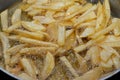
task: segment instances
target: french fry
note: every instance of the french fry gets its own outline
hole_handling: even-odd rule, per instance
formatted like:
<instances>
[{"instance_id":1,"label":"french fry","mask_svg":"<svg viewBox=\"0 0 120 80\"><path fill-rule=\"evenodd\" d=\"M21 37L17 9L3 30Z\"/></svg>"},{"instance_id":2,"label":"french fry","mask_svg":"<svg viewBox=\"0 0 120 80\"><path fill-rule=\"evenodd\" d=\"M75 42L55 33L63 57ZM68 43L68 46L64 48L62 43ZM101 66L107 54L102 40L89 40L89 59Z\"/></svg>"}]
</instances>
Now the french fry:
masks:
<instances>
[{"instance_id":1,"label":"french fry","mask_svg":"<svg viewBox=\"0 0 120 80\"><path fill-rule=\"evenodd\" d=\"M65 17L65 20L68 20L79 14L83 13L88 10L88 9L92 7L92 4L87 3L84 7L79 7L79 10L77 11L73 14Z\"/></svg>"},{"instance_id":2,"label":"french fry","mask_svg":"<svg viewBox=\"0 0 120 80\"><path fill-rule=\"evenodd\" d=\"M61 57L60 58L61 62L64 63L64 64L68 69L74 77L78 77L79 76L75 70L70 63L65 56Z\"/></svg>"},{"instance_id":3,"label":"french fry","mask_svg":"<svg viewBox=\"0 0 120 80\"><path fill-rule=\"evenodd\" d=\"M85 13L78 18L78 19L74 21L74 26L76 26L83 22L95 19L96 17L96 15L94 11L92 11L87 14Z\"/></svg>"},{"instance_id":4,"label":"french fry","mask_svg":"<svg viewBox=\"0 0 120 80\"><path fill-rule=\"evenodd\" d=\"M76 52L80 52L84 50L94 44L95 42L91 40L92 41L87 42L86 44L80 45L74 48L75 53Z\"/></svg>"},{"instance_id":5,"label":"french fry","mask_svg":"<svg viewBox=\"0 0 120 80\"><path fill-rule=\"evenodd\" d=\"M116 56L113 56L112 59L114 65L116 69L119 69L120 67L120 57Z\"/></svg>"},{"instance_id":6,"label":"french fry","mask_svg":"<svg viewBox=\"0 0 120 80\"><path fill-rule=\"evenodd\" d=\"M28 48L25 48L21 49L20 53L31 54L39 54L39 52L46 51L44 52L50 51L51 52L55 52L56 48L54 47L32 47Z\"/></svg>"},{"instance_id":7,"label":"french fry","mask_svg":"<svg viewBox=\"0 0 120 80\"><path fill-rule=\"evenodd\" d=\"M110 59L113 54L113 53L107 51L103 49L100 53L100 57L102 61L106 62Z\"/></svg>"},{"instance_id":8,"label":"french fry","mask_svg":"<svg viewBox=\"0 0 120 80\"><path fill-rule=\"evenodd\" d=\"M62 46L65 44L65 26L59 26L58 29L58 43L61 47Z\"/></svg>"},{"instance_id":9,"label":"french fry","mask_svg":"<svg viewBox=\"0 0 120 80\"><path fill-rule=\"evenodd\" d=\"M100 65L104 68L112 68L114 64L113 63L111 59L110 58L107 62L101 61L101 64Z\"/></svg>"},{"instance_id":10,"label":"french fry","mask_svg":"<svg viewBox=\"0 0 120 80\"><path fill-rule=\"evenodd\" d=\"M82 38L87 37L95 33L95 28L91 27L87 27L81 34L80 37Z\"/></svg>"},{"instance_id":11,"label":"french fry","mask_svg":"<svg viewBox=\"0 0 120 80\"><path fill-rule=\"evenodd\" d=\"M12 16L11 21L13 25L15 23L21 21L21 11L22 13L21 9L16 9Z\"/></svg>"},{"instance_id":12,"label":"french fry","mask_svg":"<svg viewBox=\"0 0 120 80\"><path fill-rule=\"evenodd\" d=\"M1 17L1 23L2 29L3 31L7 30L8 26L8 10L3 11L0 15Z\"/></svg>"},{"instance_id":13,"label":"french fry","mask_svg":"<svg viewBox=\"0 0 120 80\"><path fill-rule=\"evenodd\" d=\"M20 61L22 66L26 73L30 75L31 77L36 78L36 74L34 69L29 59L26 58L22 58Z\"/></svg>"},{"instance_id":14,"label":"french fry","mask_svg":"<svg viewBox=\"0 0 120 80\"><path fill-rule=\"evenodd\" d=\"M74 29L70 29L72 30L67 30L65 34L66 40L74 31Z\"/></svg>"},{"instance_id":15,"label":"french fry","mask_svg":"<svg viewBox=\"0 0 120 80\"><path fill-rule=\"evenodd\" d=\"M19 22L17 22L12 25L8 28L7 28L6 32L10 33L14 30L21 27L21 21Z\"/></svg>"},{"instance_id":16,"label":"french fry","mask_svg":"<svg viewBox=\"0 0 120 80\"><path fill-rule=\"evenodd\" d=\"M19 44L21 45L12 46L14 47L9 48L6 52L12 55L14 55L18 52L23 48L24 48L25 44Z\"/></svg>"},{"instance_id":17,"label":"french fry","mask_svg":"<svg viewBox=\"0 0 120 80\"><path fill-rule=\"evenodd\" d=\"M82 73L83 73L87 72L88 68L86 61L86 60L77 53L75 53L75 55L77 59L78 63L79 61L80 68L78 69L81 69L77 72Z\"/></svg>"},{"instance_id":18,"label":"french fry","mask_svg":"<svg viewBox=\"0 0 120 80\"><path fill-rule=\"evenodd\" d=\"M34 24L36 23L30 22L22 21L22 26L26 29L33 32L38 31L45 31L46 29L43 25L39 24Z\"/></svg>"},{"instance_id":19,"label":"french fry","mask_svg":"<svg viewBox=\"0 0 120 80\"><path fill-rule=\"evenodd\" d=\"M20 53L17 53L15 54L11 57L10 64L12 66L19 62L19 61L21 57Z\"/></svg>"},{"instance_id":20,"label":"french fry","mask_svg":"<svg viewBox=\"0 0 120 80\"><path fill-rule=\"evenodd\" d=\"M74 79L72 80L98 80L102 74L102 68L101 67L97 67L87 72L81 76Z\"/></svg>"},{"instance_id":21,"label":"french fry","mask_svg":"<svg viewBox=\"0 0 120 80\"><path fill-rule=\"evenodd\" d=\"M14 30L14 32L21 36L30 38L34 39L43 40L45 37L43 34L32 32L27 31L18 29L16 30Z\"/></svg>"},{"instance_id":22,"label":"french fry","mask_svg":"<svg viewBox=\"0 0 120 80\"><path fill-rule=\"evenodd\" d=\"M109 32L115 28L117 23L117 21L113 23L104 29L98 32L91 36L93 38L95 38L101 35L103 35Z\"/></svg>"},{"instance_id":23,"label":"french fry","mask_svg":"<svg viewBox=\"0 0 120 80\"><path fill-rule=\"evenodd\" d=\"M54 57L49 51L46 55L46 57L44 61L44 67L42 73L42 79L45 80L51 73L55 66L55 62Z\"/></svg>"},{"instance_id":24,"label":"french fry","mask_svg":"<svg viewBox=\"0 0 120 80\"><path fill-rule=\"evenodd\" d=\"M26 73L22 73L17 76L23 80L37 80L33 78Z\"/></svg>"},{"instance_id":25,"label":"french fry","mask_svg":"<svg viewBox=\"0 0 120 80\"><path fill-rule=\"evenodd\" d=\"M37 40L24 37L16 36L9 36L9 39L16 40L17 40L24 43L35 45L43 46L56 47L57 49L58 45L50 42L41 41Z\"/></svg>"},{"instance_id":26,"label":"french fry","mask_svg":"<svg viewBox=\"0 0 120 80\"><path fill-rule=\"evenodd\" d=\"M10 56L6 51L10 48L10 44L8 39L5 33L1 32L0 33L0 38L2 43L3 51L3 56L5 63L4 61L5 67L7 70L9 66L8 66L10 62Z\"/></svg>"}]
</instances>

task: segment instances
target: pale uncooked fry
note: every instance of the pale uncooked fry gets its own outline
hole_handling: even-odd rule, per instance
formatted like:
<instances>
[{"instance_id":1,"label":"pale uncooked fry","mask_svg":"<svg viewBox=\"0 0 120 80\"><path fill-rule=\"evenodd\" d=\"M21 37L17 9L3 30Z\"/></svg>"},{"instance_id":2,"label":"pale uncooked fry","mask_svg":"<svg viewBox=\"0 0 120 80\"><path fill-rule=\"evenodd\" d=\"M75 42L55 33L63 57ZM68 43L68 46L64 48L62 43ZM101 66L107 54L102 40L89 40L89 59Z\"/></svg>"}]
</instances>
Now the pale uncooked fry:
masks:
<instances>
[{"instance_id":1,"label":"pale uncooked fry","mask_svg":"<svg viewBox=\"0 0 120 80\"><path fill-rule=\"evenodd\" d=\"M81 5L80 5L76 3L75 5L70 6L66 12L66 16L68 16L74 13L80 9Z\"/></svg>"},{"instance_id":2,"label":"pale uncooked fry","mask_svg":"<svg viewBox=\"0 0 120 80\"><path fill-rule=\"evenodd\" d=\"M50 47L54 47L58 48L59 46L56 44L49 42L42 41L28 38L19 36L9 36L8 38L13 40L17 40L21 42L30 44L34 45L45 46Z\"/></svg>"},{"instance_id":3,"label":"pale uncooked fry","mask_svg":"<svg viewBox=\"0 0 120 80\"><path fill-rule=\"evenodd\" d=\"M96 26L96 20L93 20L91 21L79 24L77 27L77 29L90 26L92 27Z\"/></svg>"},{"instance_id":4,"label":"pale uncooked fry","mask_svg":"<svg viewBox=\"0 0 120 80\"><path fill-rule=\"evenodd\" d=\"M101 67L97 67L87 72L81 76L78 77L72 80L98 80L102 74L102 68Z\"/></svg>"},{"instance_id":5,"label":"pale uncooked fry","mask_svg":"<svg viewBox=\"0 0 120 80\"><path fill-rule=\"evenodd\" d=\"M105 45L100 45L101 47L105 49L105 50L114 54L118 57L120 57L119 53L113 48L109 46Z\"/></svg>"},{"instance_id":6,"label":"pale uncooked fry","mask_svg":"<svg viewBox=\"0 0 120 80\"><path fill-rule=\"evenodd\" d=\"M104 9L105 17L106 21L105 19L105 27L106 27L109 21L111 16L111 12L109 0L105 0L103 5Z\"/></svg>"},{"instance_id":7,"label":"pale uncooked fry","mask_svg":"<svg viewBox=\"0 0 120 80\"><path fill-rule=\"evenodd\" d=\"M93 27L87 27L82 33L80 36L81 38L88 37L93 34L95 33L95 28Z\"/></svg>"},{"instance_id":8,"label":"pale uncooked fry","mask_svg":"<svg viewBox=\"0 0 120 80\"><path fill-rule=\"evenodd\" d=\"M60 58L60 59L62 62L68 69L74 77L79 77L79 75L78 74L70 63L65 56L61 57Z\"/></svg>"},{"instance_id":9,"label":"pale uncooked fry","mask_svg":"<svg viewBox=\"0 0 120 80\"><path fill-rule=\"evenodd\" d=\"M80 52L86 49L95 43L95 41L91 40L86 43L87 44L80 45L74 48L75 53L76 52Z\"/></svg>"},{"instance_id":10,"label":"pale uncooked fry","mask_svg":"<svg viewBox=\"0 0 120 80\"><path fill-rule=\"evenodd\" d=\"M112 68L113 66L114 65L112 60L110 58L107 62L101 61L100 65L104 68Z\"/></svg>"},{"instance_id":11,"label":"pale uncooked fry","mask_svg":"<svg viewBox=\"0 0 120 80\"><path fill-rule=\"evenodd\" d=\"M48 52L46 51L55 52L56 48L54 47L31 47L29 48L25 48L21 49L20 53L31 54L39 54L39 52L43 51Z\"/></svg>"},{"instance_id":12,"label":"pale uncooked fry","mask_svg":"<svg viewBox=\"0 0 120 80\"><path fill-rule=\"evenodd\" d=\"M41 16L34 16L33 19L38 21L42 24L49 24L55 22L55 18L54 20L53 17L49 17Z\"/></svg>"},{"instance_id":13,"label":"pale uncooked fry","mask_svg":"<svg viewBox=\"0 0 120 80\"><path fill-rule=\"evenodd\" d=\"M63 46L65 43L65 26L59 26L58 29L58 41L57 41L60 46Z\"/></svg>"},{"instance_id":14,"label":"pale uncooked fry","mask_svg":"<svg viewBox=\"0 0 120 80\"><path fill-rule=\"evenodd\" d=\"M21 21L21 11L22 13L21 9L16 9L12 16L11 20L12 24L17 23L15 22Z\"/></svg>"},{"instance_id":15,"label":"pale uncooked fry","mask_svg":"<svg viewBox=\"0 0 120 80\"><path fill-rule=\"evenodd\" d=\"M21 20L19 23L19 21L15 23L9 27L9 28L5 31L9 33L16 29L21 27Z\"/></svg>"},{"instance_id":16,"label":"pale uncooked fry","mask_svg":"<svg viewBox=\"0 0 120 80\"><path fill-rule=\"evenodd\" d=\"M103 49L100 53L100 57L102 61L106 62L110 59L113 54L112 52L109 52Z\"/></svg>"},{"instance_id":17,"label":"pale uncooked fry","mask_svg":"<svg viewBox=\"0 0 120 80\"><path fill-rule=\"evenodd\" d=\"M74 26L76 26L83 22L95 19L96 17L96 15L94 11L90 12L88 14L84 14L79 17L79 18L74 21Z\"/></svg>"},{"instance_id":18,"label":"pale uncooked fry","mask_svg":"<svg viewBox=\"0 0 120 80\"><path fill-rule=\"evenodd\" d=\"M65 34L66 38L67 39L74 31L74 29L70 29L72 30L67 30Z\"/></svg>"},{"instance_id":19,"label":"pale uncooked fry","mask_svg":"<svg viewBox=\"0 0 120 80\"><path fill-rule=\"evenodd\" d=\"M91 36L93 38L95 38L101 35L105 35L104 34L108 33L116 27L117 23L117 21L113 23L104 29L98 32Z\"/></svg>"},{"instance_id":20,"label":"pale uncooked fry","mask_svg":"<svg viewBox=\"0 0 120 80\"><path fill-rule=\"evenodd\" d=\"M30 31L34 31L32 32L37 31L45 31L46 29L43 25L39 24L36 24L33 22L22 21L22 26L26 29Z\"/></svg>"},{"instance_id":21,"label":"pale uncooked fry","mask_svg":"<svg viewBox=\"0 0 120 80\"><path fill-rule=\"evenodd\" d=\"M107 42L101 44L104 45L112 47L120 47L120 41L116 41L112 42Z\"/></svg>"},{"instance_id":22,"label":"pale uncooked fry","mask_svg":"<svg viewBox=\"0 0 120 80\"><path fill-rule=\"evenodd\" d=\"M120 57L116 56L113 56L112 59L114 65L116 69L119 69L120 67Z\"/></svg>"},{"instance_id":23,"label":"pale uncooked fry","mask_svg":"<svg viewBox=\"0 0 120 80\"><path fill-rule=\"evenodd\" d=\"M13 55L10 60L10 65L12 65L12 66L19 62L21 56L20 53L17 53ZM14 51L15 51L15 50L14 49Z\"/></svg>"},{"instance_id":24,"label":"pale uncooked fry","mask_svg":"<svg viewBox=\"0 0 120 80\"><path fill-rule=\"evenodd\" d=\"M65 17L65 20L68 20L79 14L83 13L87 10L92 7L92 4L87 3L85 6L81 7L78 8L80 9L73 14Z\"/></svg>"},{"instance_id":25,"label":"pale uncooked fry","mask_svg":"<svg viewBox=\"0 0 120 80\"><path fill-rule=\"evenodd\" d=\"M2 29L3 31L7 30L8 26L8 10L3 11L0 15L1 17L1 23Z\"/></svg>"},{"instance_id":26,"label":"pale uncooked fry","mask_svg":"<svg viewBox=\"0 0 120 80\"><path fill-rule=\"evenodd\" d=\"M49 51L46 55L44 62L44 67L42 73L42 79L45 80L52 72L55 66L55 60L53 55L52 55Z\"/></svg>"},{"instance_id":27,"label":"pale uncooked fry","mask_svg":"<svg viewBox=\"0 0 120 80\"><path fill-rule=\"evenodd\" d=\"M41 13L41 9L33 9L29 11L28 14L28 15L32 16L39 15ZM29 10L28 8L27 10Z\"/></svg>"},{"instance_id":28,"label":"pale uncooked fry","mask_svg":"<svg viewBox=\"0 0 120 80\"><path fill-rule=\"evenodd\" d=\"M38 80L36 79L35 79L30 76L26 73L22 73L17 76L23 80Z\"/></svg>"},{"instance_id":29,"label":"pale uncooked fry","mask_svg":"<svg viewBox=\"0 0 120 80\"><path fill-rule=\"evenodd\" d=\"M120 19L116 18L115 19L114 17L113 22L116 21L118 21L117 25L118 24L116 27L115 29L114 27L114 34L115 36L119 36L120 34L120 26L119 22L120 24Z\"/></svg>"},{"instance_id":30,"label":"pale uncooked fry","mask_svg":"<svg viewBox=\"0 0 120 80\"><path fill-rule=\"evenodd\" d=\"M5 66L6 70L7 69L10 62L10 56L6 51L10 48L10 44L8 39L5 33L1 32L0 33L0 38L2 43L3 51L3 55L5 63L4 62Z\"/></svg>"},{"instance_id":31,"label":"pale uncooked fry","mask_svg":"<svg viewBox=\"0 0 120 80\"><path fill-rule=\"evenodd\" d=\"M91 50L94 52L90 54L93 54L91 56L91 60L93 65L99 65L100 63L100 54L101 48L97 47L99 46L93 46L95 47L91 47Z\"/></svg>"},{"instance_id":32,"label":"pale uncooked fry","mask_svg":"<svg viewBox=\"0 0 120 80\"><path fill-rule=\"evenodd\" d=\"M12 55L14 55L18 52L23 48L24 48L25 44L19 44L21 45L17 45L12 47L7 50L7 54L8 53Z\"/></svg>"},{"instance_id":33,"label":"pale uncooked fry","mask_svg":"<svg viewBox=\"0 0 120 80\"><path fill-rule=\"evenodd\" d=\"M34 69L32 65L30 60L26 58L22 58L20 61L22 66L26 73L30 75L31 77L36 78L36 74Z\"/></svg>"},{"instance_id":34,"label":"pale uncooked fry","mask_svg":"<svg viewBox=\"0 0 120 80\"><path fill-rule=\"evenodd\" d=\"M78 72L80 73L84 73L87 72L88 68L86 61L86 60L77 53L75 53L77 60L79 63L80 67Z\"/></svg>"},{"instance_id":35,"label":"pale uncooked fry","mask_svg":"<svg viewBox=\"0 0 120 80\"><path fill-rule=\"evenodd\" d=\"M35 39L42 40L46 37L44 35L39 33L31 32L24 30L16 29L18 30L14 30L14 32L21 36L30 38Z\"/></svg>"}]
</instances>

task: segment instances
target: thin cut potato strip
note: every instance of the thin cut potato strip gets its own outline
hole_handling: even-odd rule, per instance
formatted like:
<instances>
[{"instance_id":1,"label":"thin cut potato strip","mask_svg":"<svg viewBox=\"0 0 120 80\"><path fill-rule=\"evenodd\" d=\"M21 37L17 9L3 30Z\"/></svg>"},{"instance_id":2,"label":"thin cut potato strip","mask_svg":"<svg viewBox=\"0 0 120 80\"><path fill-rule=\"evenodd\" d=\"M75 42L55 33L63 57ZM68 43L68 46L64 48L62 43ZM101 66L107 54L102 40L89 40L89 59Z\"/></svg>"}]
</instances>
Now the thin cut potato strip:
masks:
<instances>
[{"instance_id":1,"label":"thin cut potato strip","mask_svg":"<svg viewBox=\"0 0 120 80\"><path fill-rule=\"evenodd\" d=\"M8 10L3 11L0 15L1 19L1 23L2 29L4 32L8 27Z\"/></svg>"},{"instance_id":2,"label":"thin cut potato strip","mask_svg":"<svg viewBox=\"0 0 120 80\"><path fill-rule=\"evenodd\" d=\"M62 46L65 44L65 27L63 26L59 26L58 29L58 43L61 47Z\"/></svg>"},{"instance_id":3,"label":"thin cut potato strip","mask_svg":"<svg viewBox=\"0 0 120 80\"><path fill-rule=\"evenodd\" d=\"M23 48L25 48L23 47L27 45L24 44L19 44L21 45L17 45L9 48L6 52L12 55L14 55L18 52Z\"/></svg>"},{"instance_id":4,"label":"thin cut potato strip","mask_svg":"<svg viewBox=\"0 0 120 80\"><path fill-rule=\"evenodd\" d=\"M12 24L17 23L15 22L21 21L21 9L16 9L12 16L12 21L11 19Z\"/></svg>"},{"instance_id":5,"label":"thin cut potato strip","mask_svg":"<svg viewBox=\"0 0 120 80\"><path fill-rule=\"evenodd\" d=\"M14 30L14 32L21 36L30 38L34 39L43 40L45 38L44 34L36 33L23 30L22 30L16 29L18 30Z\"/></svg>"},{"instance_id":6,"label":"thin cut potato strip","mask_svg":"<svg viewBox=\"0 0 120 80\"><path fill-rule=\"evenodd\" d=\"M44 80L50 75L53 70L55 66L55 62L54 57L49 51L46 55L46 57L44 61L44 67L42 73L42 79Z\"/></svg>"},{"instance_id":7,"label":"thin cut potato strip","mask_svg":"<svg viewBox=\"0 0 120 80\"><path fill-rule=\"evenodd\" d=\"M23 80L37 80L33 78L26 73L22 73L17 76Z\"/></svg>"},{"instance_id":8,"label":"thin cut potato strip","mask_svg":"<svg viewBox=\"0 0 120 80\"><path fill-rule=\"evenodd\" d=\"M61 57L60 58L61 62L64 63L64 64L68 69L74 77L78 77L79 75L78 74L72 66L65 56Z\"/></svg>"},{"instance_id":9,"label":"thin cut potato strip","mask_svg":"<svg viewBox=\"0 0 120 80\"><path fill-rule=\"evenodd\" d=\"M114 56L113 55L112 60L114 65L116 69L119 69L120 67L120 57Z\"/></svg>"},{"instance_id":10,"label":"thin cut potato strip","mask_svg":"<svg viewBox=\"0 0 120 80\"><path fill-rule=\"evenodd\" d=\"M56 48L54 47L31 47L29 48L25 48L21 49L20 53L31 54L39 54L39 52L43 51L48 52L46 51L55 52Z\"/></svg>"},{"instance_id":11,"label":"thin cut potato strip","mask_svg":"<svg viewBox=\"0 0 120 80\"><path fill-rule=\"evenodd\" d=\"M22 26L26 29L30 31L34 31L32 32L37 31L45 31L46 29L43 25L39 24L35 24L34 22L30 22L22 21Z\"/></svg>"},{"instance_id":12,"label":"thin cut potato strip","mask_svg":"<svg viewBox=\"0 0 120 80\"><path fill-rule=\"evenodd\" d=\"M2 43L3 51L3 56L5 63L5 68L7 69L10 62L10 55L6 52L8 48L9 49L10 48L10 44L8 39L5 33L0 32L0 38Z\"/></svg>"},{"instance_id":13,"label":"thin cut potato strip","mask_svg":"<svg viewBox=\"0 0 120 80\"><path fill-rule=\"evenodd\" d=\"M74 79L72 80L98 80L100 77L102 73L102 68L101 67L97 67L87 72L81 76Z\"/></svg>"},{"instance_id":14,"label":"thin cut potato strip","mask_svg":"<svg viewBox=\"0 0 120 80\"><path fill-rule=\"evenodd\" d=\"M58 47L58 45L50 42L48 42L37 40L24 37L16 36L9 36L9 39L17 40L21 42L30 44L34 45L45 46Z\"/></svg>"}]
</instances>

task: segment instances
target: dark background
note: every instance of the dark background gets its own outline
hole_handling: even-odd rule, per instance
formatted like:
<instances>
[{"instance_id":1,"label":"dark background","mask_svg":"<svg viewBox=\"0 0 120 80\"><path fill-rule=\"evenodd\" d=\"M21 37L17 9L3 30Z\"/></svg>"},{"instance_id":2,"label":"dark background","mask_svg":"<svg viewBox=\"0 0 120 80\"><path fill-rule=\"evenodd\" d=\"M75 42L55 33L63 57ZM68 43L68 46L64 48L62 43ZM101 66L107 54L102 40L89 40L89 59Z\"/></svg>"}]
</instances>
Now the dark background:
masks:
<instances>
[{"instance_id":1,"label":"dark background","mask_svg":"<svg viewBox=\"0 0 120 80\"><path fill-rule=\"evenodd\" d=\"M0 70L0 80L17 80L7 75ZM119 73L108 79L106 80L120 80L120 71Z\"/></svg>"}]
</instances>

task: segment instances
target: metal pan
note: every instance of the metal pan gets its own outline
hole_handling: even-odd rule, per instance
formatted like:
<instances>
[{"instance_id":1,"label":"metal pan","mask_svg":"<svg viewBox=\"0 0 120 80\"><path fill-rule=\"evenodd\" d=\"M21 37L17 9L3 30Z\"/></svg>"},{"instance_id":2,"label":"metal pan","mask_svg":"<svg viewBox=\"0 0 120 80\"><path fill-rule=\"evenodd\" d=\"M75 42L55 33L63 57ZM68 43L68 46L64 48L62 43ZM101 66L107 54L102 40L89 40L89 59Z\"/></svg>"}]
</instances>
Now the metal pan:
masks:
<instances>
[{"instance_id":1,"label":"metal pan","mask_svg":"<svg viewBox=\"0 0 120 80\"><path fill-rule=\"evenodd\" d=\"M118 74L119 71L120 73L120 69L116 70L107 74L106 74L100 78L100 80L104 80L109 78L113 76L114 75ZM14 78L15 79L20 80L20 78L19 78L5 70L6 69L0 68L1 71L7 75L5 76L9 76ZM12 13L11 12L13 12L20 4L21 6L21 2L14 4L13 6L9 8L10 11L10 16ZM0 5L2 7L3 6L7 6L5 5Z\"/></svg>"}]
</instances>

